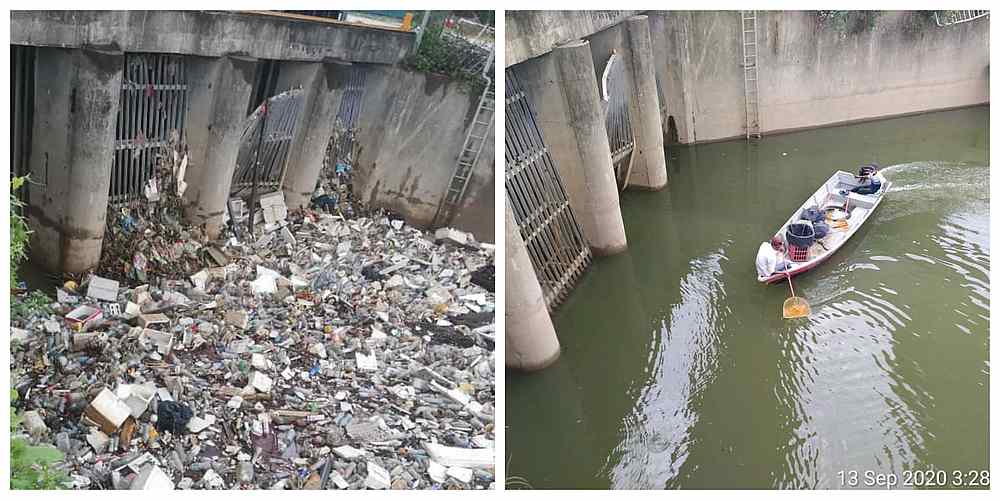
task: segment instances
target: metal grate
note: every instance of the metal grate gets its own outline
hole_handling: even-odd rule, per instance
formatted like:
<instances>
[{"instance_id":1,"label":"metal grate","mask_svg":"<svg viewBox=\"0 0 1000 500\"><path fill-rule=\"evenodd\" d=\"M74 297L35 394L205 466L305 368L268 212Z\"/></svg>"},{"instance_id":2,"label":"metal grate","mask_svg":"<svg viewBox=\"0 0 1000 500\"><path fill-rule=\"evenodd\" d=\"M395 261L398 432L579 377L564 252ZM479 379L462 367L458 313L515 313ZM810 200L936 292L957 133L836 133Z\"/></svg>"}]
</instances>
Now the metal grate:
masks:
<instances>
[{"instance_id":1,"label":"metal grate","mask_svg":"<svg viewBox=\"0 0 1000 500\"><path fill-rule=\"evenodd\" d=\"M125 204L138 199L142 194L144 185L152 175L160 149L172 140L179 141L183 134L187 95L187 75L185 61L182 56L155 54L126 54L116 128L116 138L109 196L111 205Z\"/></svg>"},{"instance_id":2,"label":"metal grate","mask_svg":"<svg viewBox=\"0 0 1000 500\"><path fill-rule=\"evenodd\" d=\"M549 310L553 310L564 300L591 260L591 254L571 209L563 186L541 135L522 86L512 71L507 69L505 87L505 164L505 189L518 227L525 243Z\"/></svg>"},{"instance_id":3,"label":"metal grate","mask_svg":"<svg viewBox=\"0 0 1000 500\"><path fill-rule=\"evenodd\" d=\"M358 119L360 115L367 75L367 71L365 67L358 65L353 65L349 81L341 100L334 126L335 136L333 147L332 157L335 163L341 163L353 165L354 157L354 149Z\"/></svg>"},{"instance_id":4,"label":"metal grate","mask_svg":"<svg viewBox=\"0 0 1000 500\"><path fill-rule=\"evenodd\" d=\"M241 138L239 151L230 194L237 196L250 193L255 183L259 194L280 189L284 174L290 146L301 115L303 94L301 89L293 89L268 99L266 103L262 103L247 119Z\"/></svg>"},{"instance_id":5,"label":"metal grate","mask_svg":"<svg viewBox=\"0 0 1000 500\"><path fill-rule=\"evenodd\" d=\"M949 10L945 11L935 11L934 15L937 26L946 26L968 22L977 19L985 17L989 15L989 10Z\"/></svg>"},{"instance_id":6,"label":"metal grate","mask_svg":"<svg viewBox=\"0 0 1000 500\"><path fill-rule=\"evenodd\" d=\"M602 77L602 98L608 105L605 123L616 177L620 190L626 186L631 167L635 142L630 118L625 65L618 53L612 53L605 66Z\"/></svg>"},{"instance_id":7,"label":"metal grate","mask_svg":"<svg viewBox=\"0 0 1000 500\"><path fill-rule=\"evenodd\" d=\"M11 84L11 125L10 130L11 178L30 175L30 157L33 121L35 77L35 47L27 46L11 45L11 70L10 74ZM11 205L11 210L20 213L31 202L28 198L29 190L26 183L18 191L13 193L24 205ZM45 179L36 179L43 183Z\"/></svg>"}]
</instances>

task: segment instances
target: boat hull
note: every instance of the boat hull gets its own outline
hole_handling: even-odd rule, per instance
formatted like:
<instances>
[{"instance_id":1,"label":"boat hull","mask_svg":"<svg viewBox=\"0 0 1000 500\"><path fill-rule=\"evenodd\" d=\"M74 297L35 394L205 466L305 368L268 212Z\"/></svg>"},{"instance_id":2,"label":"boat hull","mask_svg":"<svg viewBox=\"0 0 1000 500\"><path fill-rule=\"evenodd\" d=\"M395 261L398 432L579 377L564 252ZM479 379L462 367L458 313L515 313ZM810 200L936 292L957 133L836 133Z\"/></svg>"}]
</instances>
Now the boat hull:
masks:
<instances>
[{"instance_id":1,"label":"boat hull","mask_svg":"<svg viewBox=\"0 0 1000 500\"><path fill-rule=\"evenodd\" d=\"M838 171L809 198L802 205L779 229L775 236L784 239L784 234L790 224L796 221L805 208L815 206L822 210L826 206L833 206L844 203L847 225L844 230L831 231L817 248L826 248L822 251L811 250L815 254L803 262L793 262L788 270L774 273L768 276L756 276L759 282L771 284L786 280L788 276L795 276L810 271L825 262L851 238L867 221L881 203L892 184L879 172L875 177L882 183L879 191L870 195L859 195L851 192L846 196L840 194L841 191L848 191L852 185L857 185L854 175L843 171ZM813 243L814 248L819 243Z\"/></svg>"}]
</instances>

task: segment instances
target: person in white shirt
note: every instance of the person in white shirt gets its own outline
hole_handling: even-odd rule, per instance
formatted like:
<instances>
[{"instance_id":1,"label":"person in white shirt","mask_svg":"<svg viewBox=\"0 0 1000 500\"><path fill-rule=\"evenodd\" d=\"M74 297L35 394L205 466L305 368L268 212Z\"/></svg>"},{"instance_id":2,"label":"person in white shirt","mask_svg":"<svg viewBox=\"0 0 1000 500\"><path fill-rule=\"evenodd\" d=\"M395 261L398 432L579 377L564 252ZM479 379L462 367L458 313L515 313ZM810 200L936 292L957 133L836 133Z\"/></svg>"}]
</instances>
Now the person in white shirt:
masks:
<instances>
[{"instance_id":1,"label":"person in white shirt","mask_svg":"<svg viewBox=\"0 0 1000 500\"><path fill-rule=\"evenodd\" d=\"M758 251L756 262L759 277L768 277L777 272L786 270L789 266L784 256L784 245L782 241L779 237L775 236L768 242L762 243Z\"/></svg>"}]
</instances>

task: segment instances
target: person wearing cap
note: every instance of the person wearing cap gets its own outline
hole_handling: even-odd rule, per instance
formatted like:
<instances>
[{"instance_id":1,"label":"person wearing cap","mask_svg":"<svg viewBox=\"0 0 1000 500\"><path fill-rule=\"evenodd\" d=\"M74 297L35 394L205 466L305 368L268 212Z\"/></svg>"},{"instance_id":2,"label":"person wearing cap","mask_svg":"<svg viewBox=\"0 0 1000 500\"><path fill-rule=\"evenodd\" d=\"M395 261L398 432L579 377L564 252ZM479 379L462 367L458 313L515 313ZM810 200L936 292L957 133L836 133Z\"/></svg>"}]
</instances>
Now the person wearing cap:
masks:
<instances>
[{"instance_id":1,"label":"person wearing cap","mask_svg":"<svg viewBox=\"0 0 1000 500\"><path fill-rule=\"evenodd\" d=\"M770 276L776 272L784 271L789 267L789 263L784 259L784 244L780 237L774 235L769 242L762 243L758 251L756 262L759 277L766 277Z\"/></svg>"}]
</instances>

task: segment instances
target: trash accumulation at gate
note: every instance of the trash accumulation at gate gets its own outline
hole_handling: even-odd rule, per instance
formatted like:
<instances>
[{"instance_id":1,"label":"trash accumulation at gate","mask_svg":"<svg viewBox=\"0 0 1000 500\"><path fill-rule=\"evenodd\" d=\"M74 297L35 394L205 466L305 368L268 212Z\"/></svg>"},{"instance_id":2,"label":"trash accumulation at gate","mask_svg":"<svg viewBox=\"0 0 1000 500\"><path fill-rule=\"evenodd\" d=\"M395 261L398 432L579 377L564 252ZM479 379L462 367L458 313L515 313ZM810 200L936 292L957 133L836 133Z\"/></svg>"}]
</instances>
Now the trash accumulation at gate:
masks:
<instances>
[{"instance_id":1,"label":"trash accumulation at gate","mask_svg":"<svg viewBox=\"0 0 1000 500\"><path fill-rule=\"evenodd\" d=\"M280 194L261 197L244 215L230 213L230 226L243 226L211 242L183 224L169 197L178 196L177 181L161 182L178 168L169 165L160 174L157 196L109 217L105 254L97 272L60 287L50 309L12 319L11 370L26 433L35 441L56 446L67 455L63 465L75 488L104 489L406 489L415 488L480 489L494 487L494 341L493 247L447 228L431 235L385 215L345 217L328 207L288 211ZM184 163L183 155L171 155L165 165ZM252 237L245 222L255 217Z\"/></svg>"}]
</instances>

